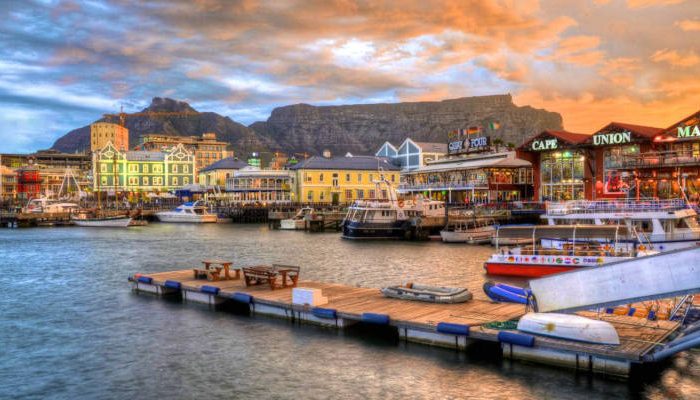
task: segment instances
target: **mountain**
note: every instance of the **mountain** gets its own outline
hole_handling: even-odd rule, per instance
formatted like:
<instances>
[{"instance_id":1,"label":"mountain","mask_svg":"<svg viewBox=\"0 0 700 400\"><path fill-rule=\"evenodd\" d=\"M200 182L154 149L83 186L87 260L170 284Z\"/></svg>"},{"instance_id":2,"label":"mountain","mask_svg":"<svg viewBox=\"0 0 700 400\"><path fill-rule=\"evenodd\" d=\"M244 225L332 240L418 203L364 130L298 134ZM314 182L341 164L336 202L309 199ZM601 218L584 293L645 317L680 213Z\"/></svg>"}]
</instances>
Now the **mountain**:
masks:
<instances>
[{"instance_id":1,"label":"mountain","mask_svg":"<svg viewBox=\"0 0 700 400\"><path fill-rule=\"evenodd\" d=\"M419 142L446 142L448 131L478 126L493 139L499 138L505 143L521 144L526 138L545 129L562 129L562 117L557 113L513 104L511 95L495 95L462 98L432 102L421 102L332 106L314 106L306 104L299 104L275 108L265 122L256 122L247 127L228 118L211 112L198 112L186 102L155 97L143 113L158 111L197 113L189 116L156 116L140 115L128 117L125 124L130 132L130 142L132 146L138 143L139 136L148 133L162 133L181 136L200 135L205 132L215 132L219 139L231 143L236 153L240 155L265 149L291 153L304 152L319 154L326 148L337 154L373 154L386 140L398 146L407 136ZM56 141L53 148L60 151L73 152L89 148L89 125L70 132Z\"/></svg>"},{"instance_id":2,"label":"mountain","mask_svg":"<svg viewBox=\"0 0 700 400\"><path fill-rule=\"evenodd\" d=\"M258 151L271 147L275 143L268 143L251 129L231 119L212 112L198 112L187 103L167 98L154 97L149 106L143 109L140 113L157 112L174 112L193 113L188 115L178 116L160 116L138 115L126 117L125 125L129 130L129 142L131 147L138 145L140 136L146 134L164 134L176 136L199 136L203 133L208 132L216 133L219 140L231 143L237 153L241 152ZM90 125L69 132L55 142L52 148L60 151L69 152L82 151L90 148ZM107 120L103 118L94 122L102 122ZM117 122L116 118L107 122Z\"/></svg>"}]
</instances>

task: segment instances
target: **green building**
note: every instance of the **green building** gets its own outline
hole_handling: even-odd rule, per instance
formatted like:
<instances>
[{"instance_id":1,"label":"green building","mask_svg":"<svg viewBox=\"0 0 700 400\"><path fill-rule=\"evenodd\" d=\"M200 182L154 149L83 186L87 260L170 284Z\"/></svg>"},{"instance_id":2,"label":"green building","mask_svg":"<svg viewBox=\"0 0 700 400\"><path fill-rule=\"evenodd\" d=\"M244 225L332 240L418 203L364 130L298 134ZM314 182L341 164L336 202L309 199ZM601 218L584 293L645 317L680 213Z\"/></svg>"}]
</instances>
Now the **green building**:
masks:
<instances>
[{"instance_id":1,"label":"green building","mask_svg":"<svg viewBox=\"0 0 700 400\"><path fill-rule=\"evenodd\" d=\"M102 149L93 153L93 190L98 191L149 192L158 192L176 189L195 182L195 156L181 144L166 152L146 151L118 151L112 143L108 142Z\"/></svg>"}]
</instances>

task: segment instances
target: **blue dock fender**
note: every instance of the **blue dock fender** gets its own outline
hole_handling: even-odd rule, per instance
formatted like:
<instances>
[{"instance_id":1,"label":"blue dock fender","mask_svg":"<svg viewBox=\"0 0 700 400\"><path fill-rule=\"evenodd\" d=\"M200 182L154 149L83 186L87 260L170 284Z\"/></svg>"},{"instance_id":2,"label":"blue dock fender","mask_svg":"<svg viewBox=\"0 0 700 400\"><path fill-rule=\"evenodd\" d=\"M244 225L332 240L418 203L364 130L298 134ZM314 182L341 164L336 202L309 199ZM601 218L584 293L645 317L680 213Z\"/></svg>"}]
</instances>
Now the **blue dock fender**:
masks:
<instances>
[{"instance_id":1,"label":"blue dock fender","mask_svg":"<svg viewBox=\"0 0 700 400\"><path fill-rule=\"evenodd\" d=\"M181 283L176 281L168 280L166 280L163 285L165 288L181 290Z\"/></svg>"},{"instance_id":2,"label":"blue dock fender","mask_svg":"<svg viewBox=\"0 0 700 400\"><path fill-rule=\"evenodd\" d=\"M219 293L220 288L213 286L204 285L200 288L200 292L209 294L216 295Z\"/></svg>"},{"instance_id":3,"label":"blue dock fender","mask_svg":"<svg viewBox=\"0 0 700 400\"><path fill-rule=\"evenodd\" d=\"M239 292L235 292L230 298L232 300L239 303L249 304L253 303L253 296L250 295L246 293Z\"/></svg>"},{"instance_id":4,"label":"blue dock fender","mask_svg":"<svg viewBox=\"0 0 700 400\"><path fill-rule=\"evenodd\" d=\"M141 276L137 278L137 282L140 283L148 284L152 284L152 278L150 277L145 276Z\"/></svg>"},{"instance_id":5,"label":"blue dock fender","mask_svg":"<svg viewBox=\"0 0 700 400\"><path fill-rule=\"evenodd\" d=\"M318 318L329 319L336 319L337 317L337 313L335 309L323 308L318 307L314 307L311 311L313 316L314 316Z\"/></svg>"},{"instance_id":6,"label":"blue dock fender","mask_svg":"<svg viewBox=\"0 0 700 400\"><path fill-rule=\"evenodd\" d=\"M470 328L468 325L451 323L441 322L437 324L436 331L439 333L468 336Z\"/></svg>"},{"instance_id":7,"label":"blue dock fender","mask_svg":"<svg viewBox=\"0 0 700 400\"><path fill-rule=\"evenodd\" d=\"M370 323L377 325L389 325L390 320L389 316L385 314L369 313L362 313L362 322Z\"/></svg>"},{"instance_id":8,"label":"blue dock fender","mask_svg":"<svg viewBox=\"0 0 700 400\"><path fill-rule=\"evenodd\" d=\"M503 343L508 343L522 346L527 347L534 347L535 337L531 335L522 334L513 332L505 331L500 331L498 334L498 340Z\"/></svg>"}]
</instances>

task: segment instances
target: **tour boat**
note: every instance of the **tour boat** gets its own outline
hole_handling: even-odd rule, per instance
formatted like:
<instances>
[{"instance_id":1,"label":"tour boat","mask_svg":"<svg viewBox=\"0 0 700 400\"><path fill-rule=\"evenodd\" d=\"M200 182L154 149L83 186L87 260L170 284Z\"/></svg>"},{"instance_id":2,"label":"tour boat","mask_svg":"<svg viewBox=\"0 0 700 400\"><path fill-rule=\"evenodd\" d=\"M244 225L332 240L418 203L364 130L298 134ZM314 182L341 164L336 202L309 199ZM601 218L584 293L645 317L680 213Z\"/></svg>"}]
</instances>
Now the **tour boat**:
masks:
<instances>
[{"instance_id":1,"label":"tour boat","mask_svg":"<svg viewBox=\"0 0 700 400\"><path fill-rule=\"evenodd\" d=\"M91 217L84 213L82 213L77 215L71 216L72 223L77 226L88 227L116 227L125 228L129 226L132 221L130 217L121 215L113 216Z\"/></svg>"},{"instance_id":2,"label":"tour boat","mask_svg":"<svg viewBox=\"0 0 700 400\"><path fill-rule=\"evenodd\" d=\"M638 244L660 251L666 251L692 247L700 245L700 225L697 220L697 212L681 199L659 200L637 201L628 200L612 201L579 201L551 202L546 205L546 213L541 216L549 225L574 225L578 224L607 225L625 225L630 232L634 232L644 238L644 243Z\"/></svg>"},{"instance_id":3,"label":"tour boat","mask_svg":"<svg viewBox=\"0 0 700 400\"><path fill-rule=\"evenodd\" d=\"M588 318L576 315L552 313L538 313L530 312L521 317L516 328L523 332L552 337L583 342L608 345L620 345L619 336L613 325L607 322Z\"/></svg>"},{"instance_id":4,"label":"tour boat","mask_svg":"<svg viewBox=\"0 0 700 400\"><path fill-rule=\"evenodd\" d=\"M452 223L439 232L443 242L450 243L459 243L478 244L489 243L496 229L495 226L495 222L491 219L474 219L473 221Z\"/></svg>"},{"instance_id":5,"label":"tour boat","mask_svg":"<svg viewBox=\"0 0 700 400\"><path fill-rule=\"evenodd\" d=\"M345 218L342 223L343 230L342 237L346 239L409 239L424 219L442 219L441 225L444 225L445 213L445 202L427 199L419 195L412 199L398 200L396 193L391 184L385 180L374 182L377 186L376 193L386 193L386 198L379 199L357 200L349 207Z\"/></svg>"},{"instance_id":6,"label":"tour boat","mask_svg":"<svg viewBox=\"0 0 700 400\"><path fill-rule=\"evenodd\" d=\"M313 216L314 209L309 207L301 208L293 218L281 220L280 225L280 229L285 230L303 230L306 226L306 222L308 218Z\"/></svg>"},{"instance_id":7,"label":"tour boat","mask_svg":"<svg viewBox=\"0 0 700 400\"><path fill-rule=\"evenodd\" d=\"M449 304L466 302L472 298L472 294L466 288L452 287L443 287L423 285L409 283L403 286L393 286L382 288L381 292L384 296L394 298L405 300L410 300Z\"/></svg>"},{"instance_id":8,"label":"tour boat","mask_svg":"<svg viewBox=\"0 0 700 400\"><path fill-rule=\"evenodd\" d=\"M29 201L22 211L26 213L66 213L75 211L79 209L79 205L74 203L62 202L42 197L42 198L33 199Z\"/></svg>"},{"instance_id":9,"label":"tour boat","mask_svg":"<svg viewBox=\"0 0 700 400\"><path fill-rule=\"evenodd\" d=\"M496 247L503 246L510 246L526 244L531 242L531 238L513 237L503 237L499 235L499 229L506 228L512 226L535 226L531 224L521 224L519 225L501 225L497 227L491 239L491 244Z\"/></svg>"},{"instance_id":10,"label":"tour boat","mask_svg":"<svg viewBox=\"0 0 700 400\"><path fill-rule=\"evenodd\" d=\"M195 202L188 202L181 205L170 211L166 211L155 213L158 220L162 222L179 223L217 223L217 215L209 213L204 205L201 205L200 201Z\"/></svg>"},{"instance_id":11,"label":"tour boat","mask_svg":"<svg viewBox=\"0 0 700 400\"><path fill-rule=\"evenodd\" d=\"M534 278L584 267L597 267L610 263L658 253L658 251L650 249L640 237L634 238L625 226L607 225L603 226L589 225L574 225L570 226L515 226L501 229L499 234L505 237L530 237L530 244L513 248L501 247L483 265L489 275L513 276Z\"/></svg>"}]
</instances>

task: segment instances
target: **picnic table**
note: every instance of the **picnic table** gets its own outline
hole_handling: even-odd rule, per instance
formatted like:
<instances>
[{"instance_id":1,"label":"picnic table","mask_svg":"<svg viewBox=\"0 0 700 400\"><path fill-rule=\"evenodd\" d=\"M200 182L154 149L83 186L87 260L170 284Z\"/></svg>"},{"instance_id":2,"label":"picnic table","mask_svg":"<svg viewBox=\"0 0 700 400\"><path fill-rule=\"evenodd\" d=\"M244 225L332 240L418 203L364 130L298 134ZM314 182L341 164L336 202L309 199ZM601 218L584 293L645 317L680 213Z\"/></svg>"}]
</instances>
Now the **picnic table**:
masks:
<instances>
[{"instance_id":1,"label":"picnic table","mask_svg":"<svg viewBox=\"0 0 700 400\"><path fill-rule=\"evenodd\" d=\"M246 286L254 286L268 284L272 290L281 288L292 287L296 287L299 277L300 267L287 265L275 264L271 266L264 265L247 267L242 267ZM278 277L281 278L281 283L278 283Z\"/></svg>"},{"instance_id":2,"label":"picnic table","mask_svg":"<svg viewBox=\"0 0 700 400\"><path fill-rule=\"evenodd\" d=\"M206 277L209 281L232 280L240 279L240 268L232 268L231 266L234 262L222 260L203 260L204 268L193 268L193 271L195 279L202 277ZM229 274L231 269L236 273L233 277ZM222 269L224 273L223 278L221 275Z\"/></svg>"}]
</instances>

